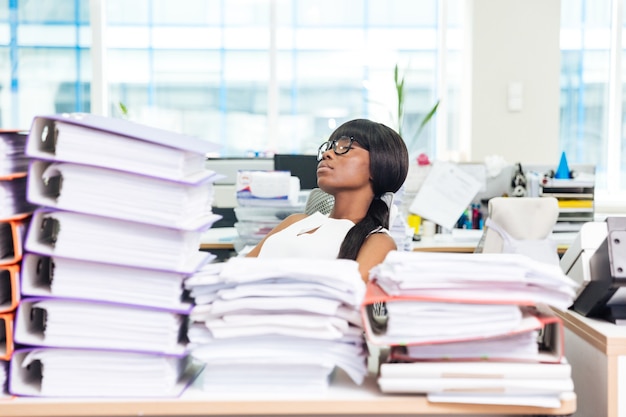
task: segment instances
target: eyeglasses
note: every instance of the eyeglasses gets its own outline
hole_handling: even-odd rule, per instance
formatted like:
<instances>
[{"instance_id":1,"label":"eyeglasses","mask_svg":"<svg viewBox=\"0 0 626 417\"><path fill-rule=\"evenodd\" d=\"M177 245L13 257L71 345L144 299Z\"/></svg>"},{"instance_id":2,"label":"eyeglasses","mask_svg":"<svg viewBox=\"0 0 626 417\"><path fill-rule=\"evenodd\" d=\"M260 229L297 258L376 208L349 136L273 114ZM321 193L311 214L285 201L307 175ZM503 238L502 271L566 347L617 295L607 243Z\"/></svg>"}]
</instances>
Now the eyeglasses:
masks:
<instances>
[{"instance_id":1,"label":"eyeglasses","mask_svg":"<svg viewBox=\"0 0 626 417\"><path fill-rule=\"evenodd\" d=\"M332 148L335 154L340 155L345 154L352 148L353 142L355 142L354 137L342 136L340 138L332 140L322 143L318 150L317 160L320 161L323 159L323 154L327 151Z\"/></svg>"}]
</instances>

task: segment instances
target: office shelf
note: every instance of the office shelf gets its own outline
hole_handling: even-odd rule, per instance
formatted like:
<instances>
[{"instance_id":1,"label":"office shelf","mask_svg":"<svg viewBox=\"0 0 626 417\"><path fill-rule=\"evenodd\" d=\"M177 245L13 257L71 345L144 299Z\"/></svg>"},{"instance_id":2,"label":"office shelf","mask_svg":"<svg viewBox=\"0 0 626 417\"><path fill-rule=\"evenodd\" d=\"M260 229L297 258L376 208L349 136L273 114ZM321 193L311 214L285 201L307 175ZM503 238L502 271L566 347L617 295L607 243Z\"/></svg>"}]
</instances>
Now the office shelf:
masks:
<instances>
[{"instance_id":1,"label":"office shelf","mask_svg":"<svg viewBox=\"0 0 626 417\"><path fill-rule=\"evenodd\" d=\"M544 177L540 184L540 196L551 197L557 198L559 205L559 215L555 226L553 232L557 233L562 232L578 232L584 223L594 220L594 203L595 183L592 175L587 175L582 179L559 179Z\"/></svg>"}]
</instances>

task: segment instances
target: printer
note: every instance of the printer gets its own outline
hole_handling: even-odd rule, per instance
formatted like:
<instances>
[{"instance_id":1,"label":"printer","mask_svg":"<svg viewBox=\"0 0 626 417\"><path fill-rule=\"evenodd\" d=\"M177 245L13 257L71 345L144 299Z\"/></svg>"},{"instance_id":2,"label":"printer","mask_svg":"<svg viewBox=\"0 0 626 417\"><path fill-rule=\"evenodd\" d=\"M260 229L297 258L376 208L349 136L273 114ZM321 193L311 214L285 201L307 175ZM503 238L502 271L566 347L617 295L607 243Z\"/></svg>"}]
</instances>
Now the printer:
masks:
<instances>
[{"instance_id":1,"label":"printer","mask_svg":"<svg viewBox=\"0 0 626 417\"><path fill-rule=\"evenodd\" d=\"M570 308L583 316L601 318L619 324L626 324L626 217L608 217L605 222L588 222L583 225L574 241L561 259L560 266L565 273L579 284L576 298Z\"/></svg>"}]
</instances>

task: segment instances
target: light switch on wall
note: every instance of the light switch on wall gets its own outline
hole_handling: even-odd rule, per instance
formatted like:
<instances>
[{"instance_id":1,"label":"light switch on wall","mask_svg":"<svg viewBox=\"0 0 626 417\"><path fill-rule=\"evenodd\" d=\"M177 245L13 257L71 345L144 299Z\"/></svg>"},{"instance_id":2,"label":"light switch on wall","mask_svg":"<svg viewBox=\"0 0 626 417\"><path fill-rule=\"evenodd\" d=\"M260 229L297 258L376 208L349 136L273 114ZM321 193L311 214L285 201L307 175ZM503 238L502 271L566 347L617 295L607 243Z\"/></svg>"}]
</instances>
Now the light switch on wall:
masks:
<instances>
[{"instance_id":1,"label":"light switch on wall","mask_svg":"<svg viewBox=\"0 0 626 417\"><path fill-rule=\"evenodd\" d=\"M510 82L508 88L508 110L512 112L518 112L522 110L523 104L523 86L521 82Z\"/></svg>"}]
</instances>

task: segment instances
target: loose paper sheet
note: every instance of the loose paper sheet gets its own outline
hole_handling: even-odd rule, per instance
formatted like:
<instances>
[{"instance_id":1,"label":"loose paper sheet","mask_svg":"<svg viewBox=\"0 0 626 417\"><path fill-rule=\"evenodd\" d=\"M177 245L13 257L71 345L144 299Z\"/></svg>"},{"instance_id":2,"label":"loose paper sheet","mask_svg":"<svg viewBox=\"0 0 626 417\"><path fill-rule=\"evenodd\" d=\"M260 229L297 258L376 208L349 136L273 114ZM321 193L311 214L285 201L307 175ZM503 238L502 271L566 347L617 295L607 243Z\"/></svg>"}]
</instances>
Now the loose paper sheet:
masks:
<instances>
[{"instance_id":1,"label":"loose paper sheet","mask_svg":"<svg viewBox=\"0 0 626 417\"><path fill-rule=\"evenodd\" d=\"M461 169L456 164L447 162L435 162L428 176L411 204L409 211L432 221L448 229L452 229L463 212L468 206L481 188L481 182Z\"/></svg>"}]
</instances>

